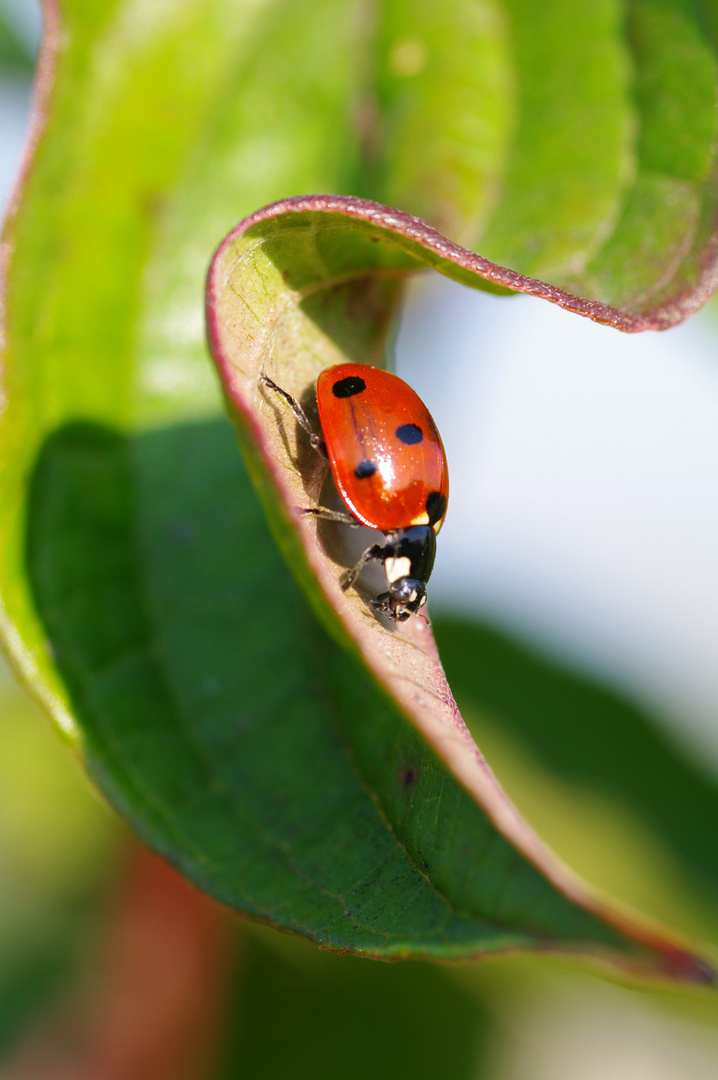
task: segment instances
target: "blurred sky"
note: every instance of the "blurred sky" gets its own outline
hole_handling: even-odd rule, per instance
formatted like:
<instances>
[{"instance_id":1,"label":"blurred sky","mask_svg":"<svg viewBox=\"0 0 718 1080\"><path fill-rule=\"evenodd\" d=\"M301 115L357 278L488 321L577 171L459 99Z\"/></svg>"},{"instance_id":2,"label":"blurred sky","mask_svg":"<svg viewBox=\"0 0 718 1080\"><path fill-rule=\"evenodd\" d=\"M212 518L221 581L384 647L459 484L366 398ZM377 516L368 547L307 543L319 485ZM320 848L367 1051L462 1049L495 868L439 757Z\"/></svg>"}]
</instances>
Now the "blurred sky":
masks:
<instances>
[{"instance_id":1,"label":"blurred sky","mask_svg":"<svg viewBox=\"0 0 718 1080\"><path fill-rule=\"evenodd\" d=\"M703 760L718 767L718 318L706 310L679 328L660 334L623 335L532 298L493 298L432 275L414 282L397 344L397 367L430 404L447 446L452 486L449 512L430 589L433 608L452 606L479 613L646 699ZM5 204L16 175L29 115L29 84L20 77L0 79L0 201ZM25 0L2 0L3 9L15 12L18 28L31 42L40 27L36 5Z\"/></svg>"}]
</instances>

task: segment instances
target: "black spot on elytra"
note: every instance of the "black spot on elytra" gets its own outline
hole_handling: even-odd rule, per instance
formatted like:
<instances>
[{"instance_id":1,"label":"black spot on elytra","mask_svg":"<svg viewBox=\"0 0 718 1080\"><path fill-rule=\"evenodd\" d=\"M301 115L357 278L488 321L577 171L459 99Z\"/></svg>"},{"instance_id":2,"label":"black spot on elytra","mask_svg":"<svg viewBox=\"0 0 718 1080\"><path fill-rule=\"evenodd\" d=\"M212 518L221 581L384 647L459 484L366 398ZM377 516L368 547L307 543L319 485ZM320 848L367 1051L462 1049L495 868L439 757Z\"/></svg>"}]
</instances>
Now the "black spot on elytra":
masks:
<instances>
[{"instance_id":1,"label":"black spot on elytra","mask_svg":"<svg viewBox=\"0 0 718 1080\"><path fill-rule=\"evenodd\" d=\"M438 492L431 492L426 501L426 510L429 517L429 524L433 526L434 524L442 519L446 511L447 502L446 497Z\"/></svg>"},{"instance_id":2,"label":"black spot on elytra","mask_svg":"<svg viewBox=\"0 0 718 1080\"><path fill-rule=\"evenodd\" d=\"M346 398L354 396L363 392L366 388L366 384L364 380L357 376L348 376L334 383L332 389L334 395L338 398Z\"/></svg>"},{"instance_id":3,"label":"black spot on elytra","mask_svg":"<svg viewBox=\"0 0 718 1080\"><path fill-rule=\"evenodd\" d=\"M377 466L372 462L367 459L363 459L355 469L354 472L357 479L363 479L371 477L377 470Z\"/></svg>"},{"instance_id":4,"label":"black spot on elytra","mask_svg":"<svg viewBox=\"0 0 718 1080\"><path fill-rule=\"evenodd\" d=\"M407 445L412 445L420 443L423 439L423 433L421 429L418 425L411 423L401 425L397 428L395 434L401 441Z\"/></svg>"}]
</instances>

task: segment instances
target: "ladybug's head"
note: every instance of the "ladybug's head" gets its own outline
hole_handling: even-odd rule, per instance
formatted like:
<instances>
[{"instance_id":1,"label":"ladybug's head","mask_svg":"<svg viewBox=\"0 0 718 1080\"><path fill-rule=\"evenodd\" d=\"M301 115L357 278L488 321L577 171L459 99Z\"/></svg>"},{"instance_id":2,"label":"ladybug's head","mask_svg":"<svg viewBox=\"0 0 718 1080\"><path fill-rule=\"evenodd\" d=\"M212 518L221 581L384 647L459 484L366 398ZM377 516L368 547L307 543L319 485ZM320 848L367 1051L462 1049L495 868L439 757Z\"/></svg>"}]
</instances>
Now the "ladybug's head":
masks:
<instances>
[{"instance_id":1,"label":"ladybug's head","mask_svg":"<svg viewBox=\"0 0 718 1080\"><path fill-rule=\"evenodd\" d=\"M433 529L429 525L414 526L388 534L386 544L382 551L382 559L390 590L380 595L374 603L376 609L389 614L395 621L402 622L420 610L426 602L426 584L433 568L436 546L436 537Z\"/></svg>"},{"instance_id":2,"label":"ladybug's head","mask_svg":"<svg viewBox=\"0 0 718 1080\"><path fill-rule=\"evenodd\" d=\"M373 603L376 609L389 614L396 622L403 622L418 611L426 602L426 585L413 577L403 577L391 584L389 591L380 595Z\"/></svg>"}]
</instances>

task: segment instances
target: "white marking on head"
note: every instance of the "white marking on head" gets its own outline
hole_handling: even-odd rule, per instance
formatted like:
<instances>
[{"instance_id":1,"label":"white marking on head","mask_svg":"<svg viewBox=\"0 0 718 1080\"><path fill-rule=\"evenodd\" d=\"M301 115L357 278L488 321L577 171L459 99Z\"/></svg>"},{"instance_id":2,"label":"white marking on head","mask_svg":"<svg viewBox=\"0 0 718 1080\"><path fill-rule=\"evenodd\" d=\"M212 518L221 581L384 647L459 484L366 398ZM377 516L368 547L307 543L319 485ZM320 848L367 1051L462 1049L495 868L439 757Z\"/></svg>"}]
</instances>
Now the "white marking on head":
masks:
<instances>
[{"instance_id":1,"label":"white marking on head","mask_svg":"<svg viewBox=\"0 0 718 1080\"><path fill-rule=\"evenodd\" d=\"M410 521L412 526L425 525L429 524L429 516L428 512L424 512Z\"/></svg>"},{"instance_id":2,"label":"white marking on head","mask_svg":"<svg viewBox=\"0 0 718 1080\"><path fill-rule=\"evenodd\" d=\"M390 584L393 584L402 578L410 576L411 566L411 560L407 557L394 557L385 559L384 564L387 579Z\"/></svg>"}]
</instances>

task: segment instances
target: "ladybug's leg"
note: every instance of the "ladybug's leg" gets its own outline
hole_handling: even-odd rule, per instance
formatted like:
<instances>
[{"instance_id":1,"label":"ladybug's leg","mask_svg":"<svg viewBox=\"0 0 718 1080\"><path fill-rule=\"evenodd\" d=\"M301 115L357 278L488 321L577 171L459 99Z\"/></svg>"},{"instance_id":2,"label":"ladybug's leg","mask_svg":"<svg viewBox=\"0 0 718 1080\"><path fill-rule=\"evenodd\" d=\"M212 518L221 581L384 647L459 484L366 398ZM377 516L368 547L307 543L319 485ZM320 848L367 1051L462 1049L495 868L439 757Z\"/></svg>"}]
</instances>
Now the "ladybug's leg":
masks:
<instances>
[{"instance_id":1,"label":"ladybug's leg","mask_svg":"<svg viewBox=\"0 0 718 1080\"><path fill-rule=\"evenodd\" d=\"M311 507L309 508L300 508L302 513L308 515L312 516L317 519L326 520L343 524L355 528L363 527L361 522L348 513L321 507Z\"/></svg>"},{"instance_id":2,"label":"ladybug's leg","mask_svg":"<svg viewBox=\"0 0 718 1080\"><path fill-rule=\"evenodd\" d=\"M299 424L309 437L310 443L315 450L326 457L326 448L323 438L314 431L308 418L298 401L266 375L261 373L259 380L281 396L291 408ZM348 513L320 507L312 507L308 508L300 508L302 513L312 516L317 519L326 520L350 526L356 528L362 527L362 523Z\"/></svg>"},{"instance_id":3,"label":"ladybug's leg","mask_svg":"<svg viewBox=\"0 0 718 1080\"><path fill-rule=\"evenodd\" d=\"M378 595L376 598L371 600L372 607L377 611L389 615L394 619L394 610L391 601L391 593L387 591Z\"/></svg>"},{"instance_id":4,"label":"ladybug's leg","mask_svg":"<svg viewBox=\"0 0 718 1080\"><path fill-rule=\"evenodd\" d=\"M375 560L383 561L386 556L386 548L380 545L375 544L366 549L354 567L344 575L341 585L343 591L348 590L355 582L364 568L370 561Z\"/></svg>"},{"instance_id":5,"label":"ladybug's leg","mask_svg":"<svg viewBox=\"0 0 718 1080\"><path fill-rule=\"evenodd\" d=\"M314 431L310 422L299 402L267 376L261 373L260 380L284 399L292 410L299 424L309 437L310 443L314 450L326 457L326 448L323 438Z\"/></svg>"},{"instance_id":6,"label":"ladybug's leg","mask_svg":"<svg viewBox=\"0 0 718 1080\"><path fill-rule=\"evenodd\" d=\"M313 429L309 420L299 402L265 374L260 374L260 380L283 398L289 405L302 429L308 434L310 443L315 450L326 457L326 449L324 441ZM328 520L355 527L361 527L360 523L351 514L319 507L300 508L301 512L319 519Z\"/></svg>"}]
</instances>

